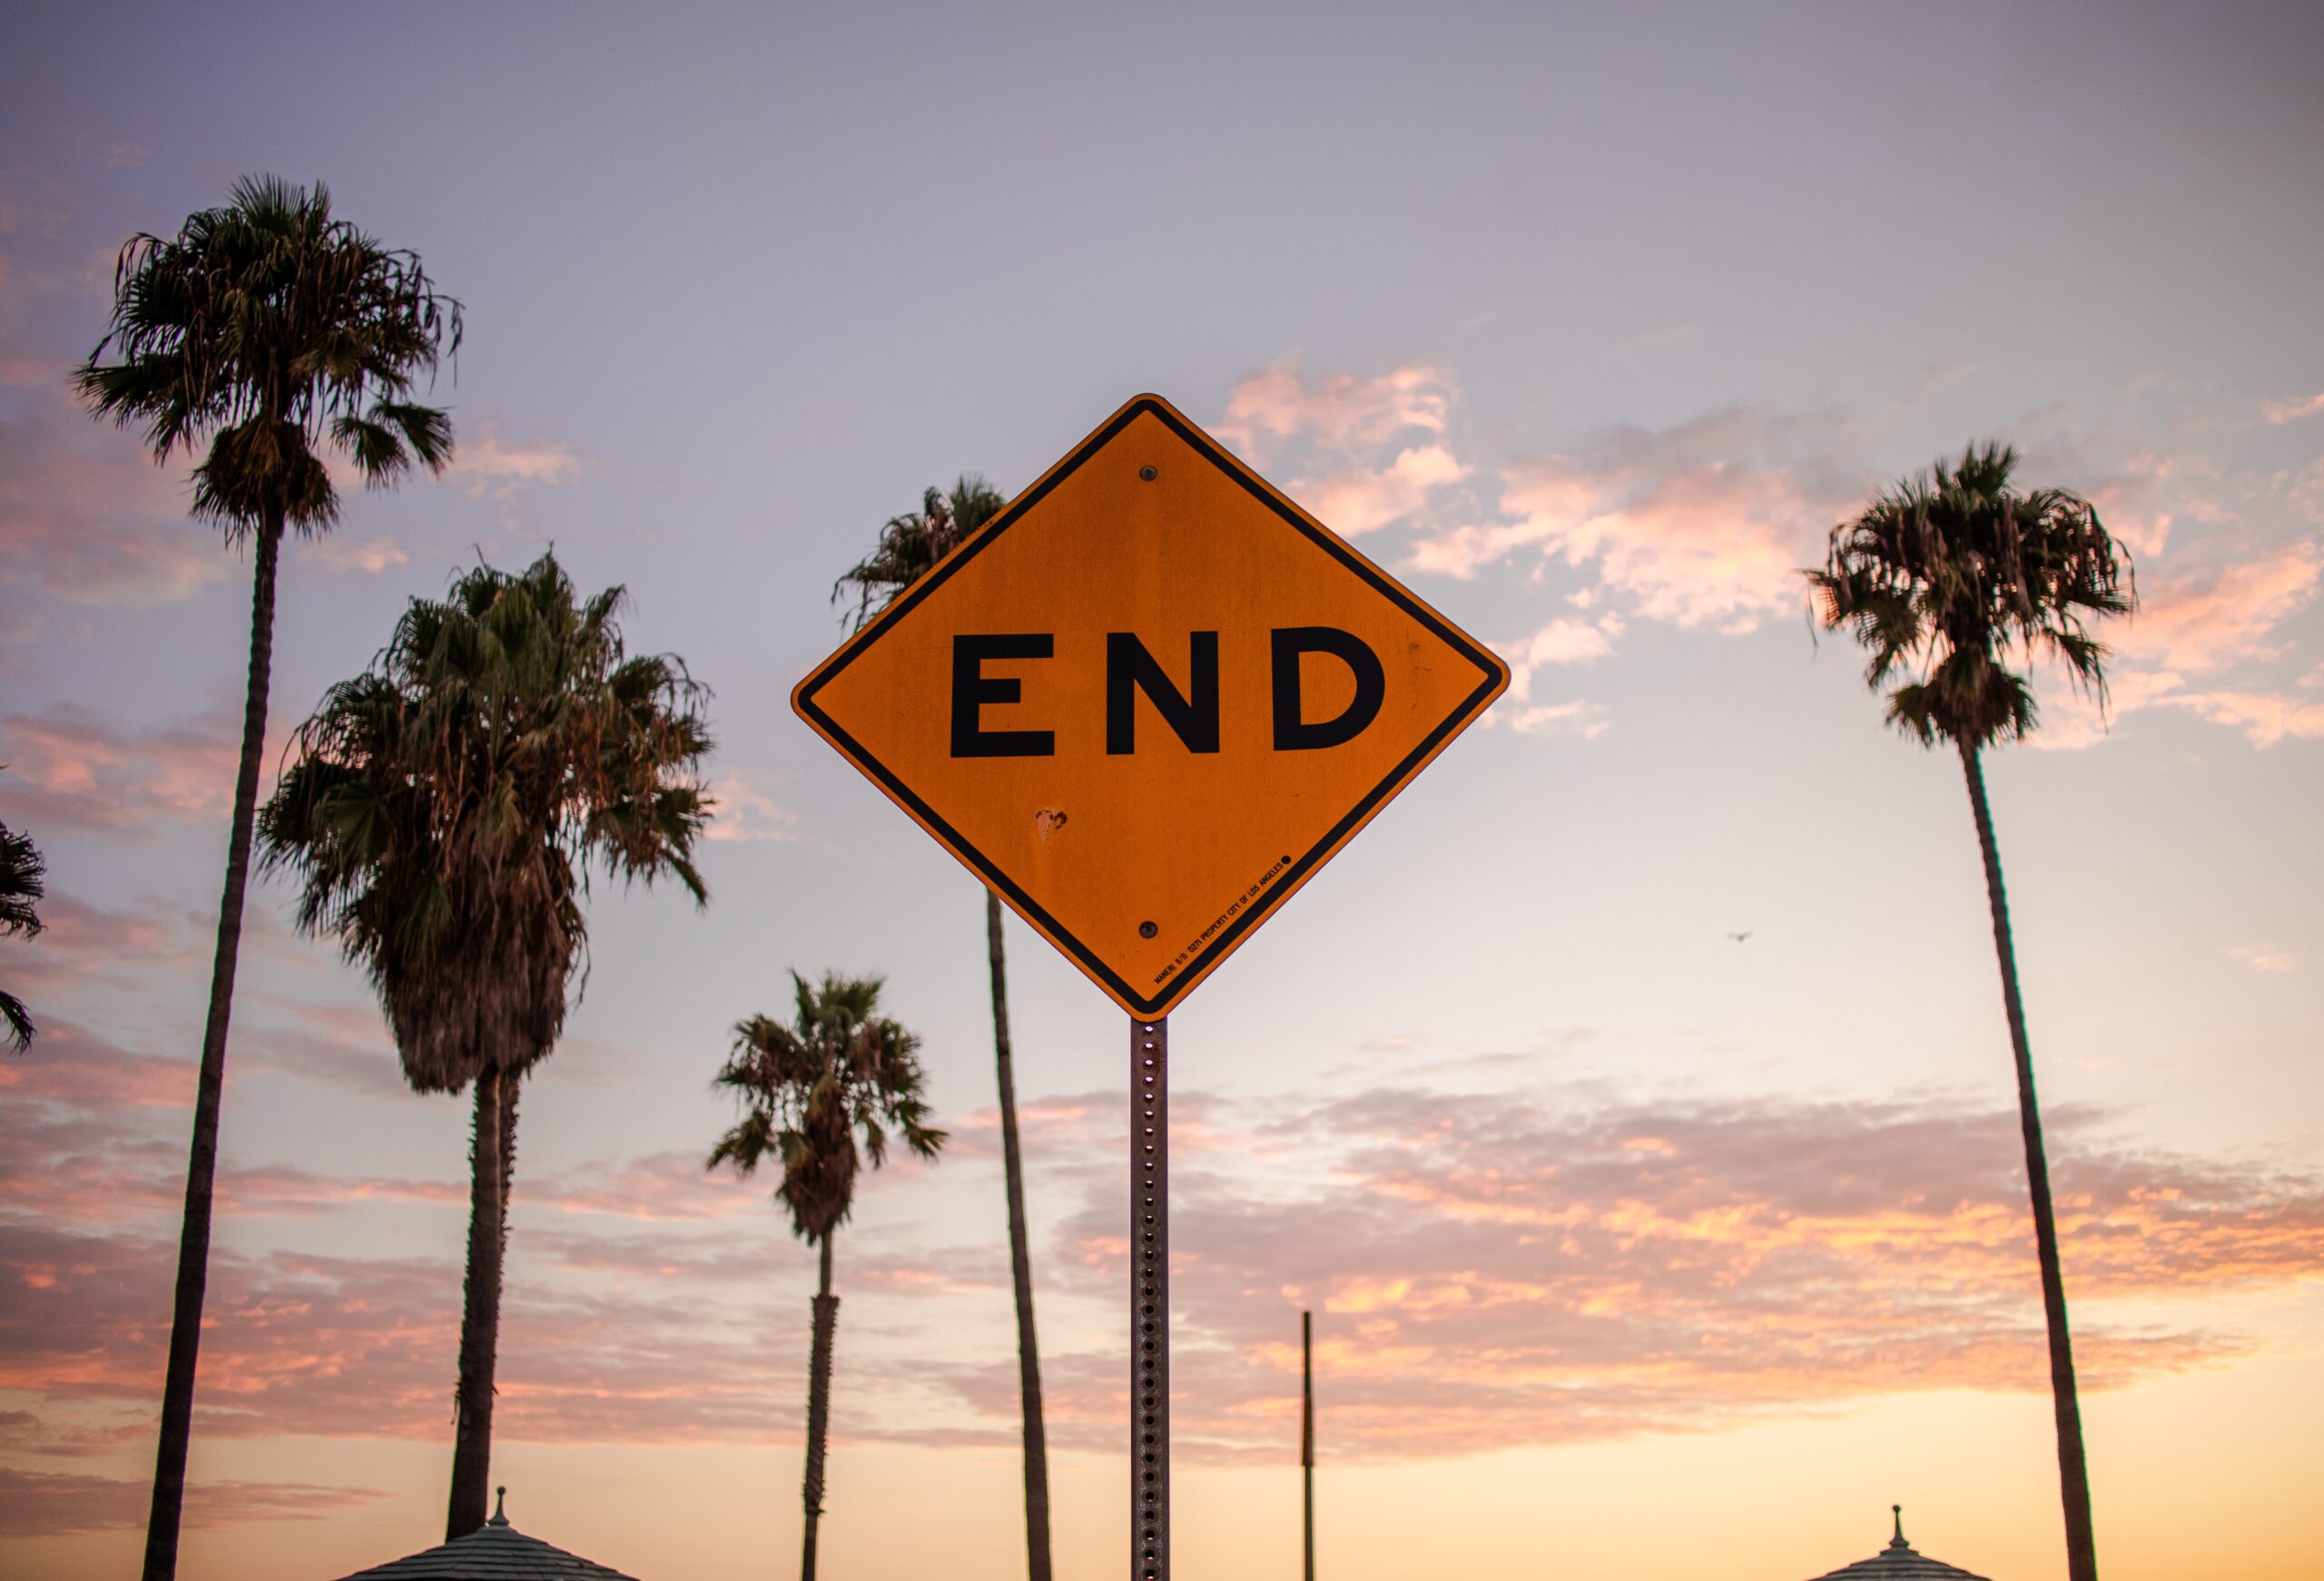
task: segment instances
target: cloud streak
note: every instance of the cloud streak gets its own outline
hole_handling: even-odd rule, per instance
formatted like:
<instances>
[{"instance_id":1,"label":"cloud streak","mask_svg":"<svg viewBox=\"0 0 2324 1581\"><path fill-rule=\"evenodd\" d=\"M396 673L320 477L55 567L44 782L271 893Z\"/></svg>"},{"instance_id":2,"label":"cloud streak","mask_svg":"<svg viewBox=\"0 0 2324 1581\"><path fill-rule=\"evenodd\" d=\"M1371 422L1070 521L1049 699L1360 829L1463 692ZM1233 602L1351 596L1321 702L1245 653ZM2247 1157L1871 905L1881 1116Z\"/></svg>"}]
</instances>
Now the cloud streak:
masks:
<instances>
[{"instance_id":1,"label":"cloud streak","mask_svg":"<svg viewBox=\"0 0 2324 1581\"><path fill-rule=\"evenodd\" d=\"M1847 414L1830 412L1792 417L1757 408L1732 408L1663 429L1630 425L1603 430L1570 452L1513 460L1502 467L1499 516L1420 538L1412 554L1413 568L1466 579L1509 560L1561 565L1588 576L1587 595L1610 597L1639 617L1738 633L1753 630L1767 614L1799 605L1802 595L1797 567L1817 557L1827 525L1864 488L1866 480L1831 457L1855 427Z\"/></svg>"},{"instance_id":2,"label":"cloud streak","mask_svg":"<svg viewBox=\"0 0 2324 1581\"><path fill-rule=\"evenodd\" d=\"M1177 1380L1189 1455L1221 1463L1278 1455L1296 1407L1292 1314L1315 1309L1341 1455L1388 1459L1718 1427L1910 1390L2041 1390L2044 1354L2013 1113L1960 1103L1648 1102L1575 1093L1452 1095L1380 1085L1324 1101L1179 1098L1174 1223ZM802 1380L806 1262L753 1184L705 1175L692 1154L662 1154L519 1183L504 1355L503 1431L512 1439L567 1442L788 1442ZM151 1401L164 1339L182 1110L180 1067L91 1043L25 1070L0 1114L0 1383L48 1422L34 1470L68 1473L73 1444ZM440 1218L441 1256L378 1257L222 1248L212 1272L215 1328L205 1342L204 1433L439 1438L458 1325L457 1236L465 1183L257 1167L222 1175L225 1223L292 1221L395 1203ZM2108 1142L2095 1115L2065 1109L2051 1116L2062 1230L2089 1386L2100 1389L2234 1358L2250 1343L2222 1321L2221 1298L2312 1279L2324 1270L2324 1182L2291 1170L2201 1162ZM885 1231L849 1244L850 1434L928 1444L1010 1440L1016 1376L1006 1357L948 1342L965 1303L996 1321L1005 1308L1006 1259L996 1245ZM1127 1250L1111 1096L1071 1095L1025 1106L1037 1197L1065 1207L1038 1265L1047 1300L1113 1305ZM1061 1345L1051 1361L1052 1437L1061 1445L1109 1449L1122 1409L1119 1355ZM991 1115L960 1118L950 1171L994 1171Z\"/></svg>"},{"instance_id":3,"label":"cloud streak","mask_svg":"<svg viewBox=\"0 0 2324 1581\"><path fill-rule=\"evenodd\" d=\"M149 834L160 824L222 820L230 809L240 744L237 722L222 712L150 726L126 726L97 710L59 702L37 712L0 716L0 757L9 771L0 781L0 801L21 824L36 829L75 828L134 837Z\"/></svg>"}]
</instances>

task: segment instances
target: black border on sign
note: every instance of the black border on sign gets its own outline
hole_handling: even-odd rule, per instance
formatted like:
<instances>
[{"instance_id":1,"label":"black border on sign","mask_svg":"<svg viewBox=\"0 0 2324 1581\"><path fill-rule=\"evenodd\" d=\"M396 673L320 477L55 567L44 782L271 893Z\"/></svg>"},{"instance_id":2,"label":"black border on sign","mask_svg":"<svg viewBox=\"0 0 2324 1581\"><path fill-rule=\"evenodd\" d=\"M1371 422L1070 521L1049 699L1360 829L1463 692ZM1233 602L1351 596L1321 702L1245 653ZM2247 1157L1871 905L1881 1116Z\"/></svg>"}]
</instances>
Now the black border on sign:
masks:
<instances>
[{"instance_id":1,"label":"black border on sign","mask_svg":"<svg viewBox=\"0 0 2324 1581\"><path fill-rule=\"evenodd\" d=\"M1455 732L1475 718L1509 682L1503 663L1328 532L1320 529L1158 397L1137 397L832 655L795 688L793 708L1083 967L1139 1016L1162 1016L1259 921L1272 912ZM1152 415L1287 525L1303 535L1480 670L1481 682L1332 828L1265 888L1265 892L1149 997L1134 988L1010 879L815 702L815 695L901 619L932 594L1140 415Z\"/></svg>"}]
</instances>

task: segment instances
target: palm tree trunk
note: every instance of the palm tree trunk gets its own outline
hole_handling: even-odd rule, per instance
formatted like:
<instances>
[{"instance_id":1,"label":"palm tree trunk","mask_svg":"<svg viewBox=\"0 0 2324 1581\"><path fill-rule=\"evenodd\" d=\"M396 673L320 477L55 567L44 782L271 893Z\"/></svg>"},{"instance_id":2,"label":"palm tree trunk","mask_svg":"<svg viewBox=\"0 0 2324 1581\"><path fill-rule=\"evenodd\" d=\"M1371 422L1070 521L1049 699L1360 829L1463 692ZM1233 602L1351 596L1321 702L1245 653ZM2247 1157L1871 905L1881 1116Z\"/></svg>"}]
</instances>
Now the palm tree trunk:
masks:
<instances>
[{"instance_id":1,"label":"palm tree trunk","mask_svg":"<svg viewBox=\"0 0 2324 1581\"><path fill-rule=\"evenodd\" d=\"M820 1240L820 1290L812 1303L812 1330L806 1460L803 1488L803 1509L802 1581L814 1581L818 1531L824 1486L824 1467L832 1350L838 1300L832 1292L833 1233L827 1231Z\"/></svg>"},{"instance_id":2,"label":"palm tree trunk","mask_svg":"<svg viewBox=\"0 0 2324 1581\"><path fill-rule=\"evenodd\" d=\"M477 1075L472 1158L471 1207L456 1401L455 1444L448 1512L447 1542L480 1528L487 1518L490 1444L497 1333L502 1291L507 1205L506 1170L513 1161L513 1091L519 1077L495 1069Z\"/></svg>"},{"instance_id":3,"label":"palm tree trunk","mask_svg":"<svg viewBox=\"0 0 2324 1581\"><path fill-rule=\"evenodd\" d=\"M251 853L271 677L271 635L282 522L279 514L260 525L256 545L251 642L243 727L196 1097L171 1332L143 1573L143 1581L174 1581L210 1245L224 1060Z\"/></svg>"},{"instance_id":4,"label":"palm tree trunk","mask_svg":"<svg viewBox=\"0 0 2324 1581\"><path fill-rule=\"evenodd\" d=\"M1965 741L1960 751L1984 861L2006 1015L2014 1056L2023 1140L2034 1215L2050 1355L2062 1498L2066 1528L2070 1581L2098 1581L2089 1489L2059 1251L2027 1035L2015 965L2002 870L1977 750Z\"/></svg>"},{"instance_id":5,"label":"palm tree trunk","mask_svg":"<svg viewBox=\"0 0 2324 1581\"><path fill-rule=\"evenodd\" d=\"M996 891L987 889L987 925L1011 1267L1018 1326L1023 1433L1023 1466L1029 1581L1051 1581L1049 1502L1041 1389L1027 1237L1021 1158L1013 1086L1012 1051L1008 1016L1001 903Z\"/></svg>"}]
</instances>

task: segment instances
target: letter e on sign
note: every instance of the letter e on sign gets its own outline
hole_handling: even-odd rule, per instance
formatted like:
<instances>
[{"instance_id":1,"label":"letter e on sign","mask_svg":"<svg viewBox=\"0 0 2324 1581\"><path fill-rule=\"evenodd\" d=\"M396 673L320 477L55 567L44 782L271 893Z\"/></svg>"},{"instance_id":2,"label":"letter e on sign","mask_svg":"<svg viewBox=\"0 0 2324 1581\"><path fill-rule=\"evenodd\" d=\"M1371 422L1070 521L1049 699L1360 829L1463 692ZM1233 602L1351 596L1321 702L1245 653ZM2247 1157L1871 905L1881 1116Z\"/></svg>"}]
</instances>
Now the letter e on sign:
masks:
<instances>
[{"instance_id":1,"label":"letter e on sign","mask_svg":"<svg viewBox=\"0 0 2324 1581\"><path fill-rule=\"evenodd\" d=\"M799 714L1134 1016L1165 1015L1507 687L1507 666L1154 396L1134 398L810 674L793 695Z\"/></svg>"}]
</instances>

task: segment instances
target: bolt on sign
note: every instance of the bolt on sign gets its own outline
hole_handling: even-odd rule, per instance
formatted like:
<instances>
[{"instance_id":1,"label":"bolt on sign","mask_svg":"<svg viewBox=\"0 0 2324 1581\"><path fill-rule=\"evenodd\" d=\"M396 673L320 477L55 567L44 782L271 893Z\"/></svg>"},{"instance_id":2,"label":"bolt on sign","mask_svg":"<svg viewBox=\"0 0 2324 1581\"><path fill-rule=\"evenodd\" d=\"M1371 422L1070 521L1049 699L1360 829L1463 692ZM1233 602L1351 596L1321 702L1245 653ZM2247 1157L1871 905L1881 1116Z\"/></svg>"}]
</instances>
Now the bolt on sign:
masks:
<instances>
[{"instance_id":1,"label":"bolt on sign","mask_svg":"<svg viewBox=\"0 0 2324 1581\"><path fill-rule=\"evenodd\" d=\"M1229 454L1164 399L1133 398L797 686L795 711L1133 1016L1159 1017L1217 967L1509 684L1505 664Z\"/></svg>"}]
</instances>

